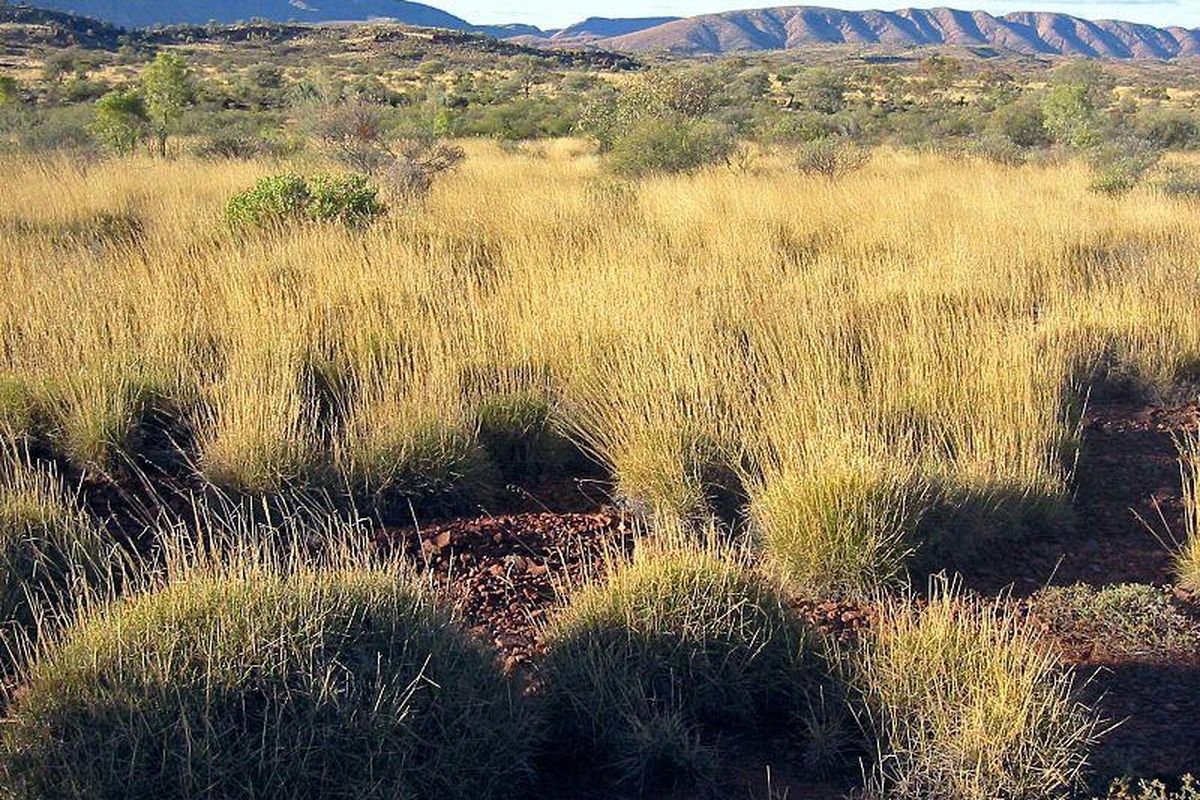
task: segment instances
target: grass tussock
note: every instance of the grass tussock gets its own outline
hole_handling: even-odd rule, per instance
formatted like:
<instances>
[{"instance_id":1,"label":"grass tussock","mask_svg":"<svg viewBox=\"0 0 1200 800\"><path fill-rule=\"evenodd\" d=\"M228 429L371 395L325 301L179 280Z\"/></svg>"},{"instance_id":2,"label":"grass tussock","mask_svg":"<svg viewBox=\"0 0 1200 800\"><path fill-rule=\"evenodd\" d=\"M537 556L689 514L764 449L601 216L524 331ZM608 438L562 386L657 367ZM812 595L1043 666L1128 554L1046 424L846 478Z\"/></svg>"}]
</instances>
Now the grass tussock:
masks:
<instances>
[{"instance_id":1,"label":"grass tussock","mask_svg":"<svg viewBox=\"0 0 1200 800\"><path fill-rule=\"evenodd\" d=\"M1177 579L1182 587L1190 591L1200 591L1200 433L1193 431L1181 435L1176 442L1180 455L1180 467L1183 489L1184 537L1175 554L1175 567Z\"/></svg>"},{"instance_id":2,"label":"grass tussock","mask_svg":"<svg viewBox=\"0 0 1200 800\"><path fill-rule=\"evenodd\" d=\"M558 754L596 769L599 776L636 792L706 781L719 766L721 737L740 732L759 736L771 731L797 734L808 729L827 675L819 643L806 627L790 615L778 590L733 554L672 546L643 554L613 572L605 582L581 589L547 631L547 654L541 672L541 703L547 717L549 743Z\"/></svg>"},{"instance_id":3,"label":"grass tussock","mask_svg":"<svg viewBox=\"0 0 1200 800\"><path fill-rule=\"evenodd\" d=\"M926 606L919 608L900 600L890 602L862 652L858 679L869 709L868 717L879 743L880 758L868 787L873 796L930 800L992 800L996 798L1064 798L1080 787L1090 748L1099 732L1098 715L1079 699L1075 682L1031 623L1011 616L1001 605L968 599L951 586L939 585Z\"/></svg>"},{"instance_id":4,"label":"grass tussock","mask_svg":"<svg viewBox=\"0 0 1200 800\"><path fill-rule=\"evenodd\" d=\"M196 560L178 579L90 612L45 651L26 673L0 748L3 776L13 797L378 798L494 798L514 795L526 779L533 733L530 719L490 654L465 638L399 564L376 566L333 558L320 569L298 563L284 569L246 551L238 558Z\"/></svg>"},{"instance_id":5,"label":"grass tussock","mask_svg":"<svg viewBox=\"0 0 1200 800\"><path fill-rule=\"evenodd\" d=\"M6 672L24 659L32 641L75 613L77 603L95 591L106 591L120 577L118 550L99 525L69 496L52 468L35 462L14 447L1 447L0 452L0 612Z\"/></svg>"}]
</instances>

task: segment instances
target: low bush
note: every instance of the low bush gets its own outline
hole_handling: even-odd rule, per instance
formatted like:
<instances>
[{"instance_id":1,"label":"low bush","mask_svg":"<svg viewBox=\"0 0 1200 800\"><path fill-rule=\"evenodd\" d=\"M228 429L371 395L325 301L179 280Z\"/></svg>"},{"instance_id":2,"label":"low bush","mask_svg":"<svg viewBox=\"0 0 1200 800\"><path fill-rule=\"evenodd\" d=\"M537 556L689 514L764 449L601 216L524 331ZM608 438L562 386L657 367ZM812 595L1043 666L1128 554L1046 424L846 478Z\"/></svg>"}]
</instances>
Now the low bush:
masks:
<instances>
[{"instance_id":1,"label":"low bush","mask_svg":"<svg viewBox=\"0 0 1200 800\"><path fill-rule=\"evenodd\" d=\"M869 163L871 156L870 152L844 140L834 137L828 137L801 145L798 149L795 162L798 169L806 175L818 176L832 181L863 168Z\"/></svg>"},{"instance_id":2,"label":"low bush","mask_svg":"<svg viewBox=\"0 0 1200 800\"><path fill-rule=\"evenodd\" d=\"M428 196L438 176L456 168L465 159L465 151L456 145L448 144L430 136L411 136L400 140L392 148L394 159L381 170L384 181L395 197L403 201L412 202L420 201Z\"/></svg>"},{"instance_id":3,"label":"low bush","mask_svg":"<svg viewBox=\"0 0 1200 800\"><path fill-rule=\"evenodd\" d=\"M613 140L608 156L608 166L616 174L631 177L639 177L654 174L685 173L723 162L733 151L736 141L730 130L719 123L705 120L667 118L643 118Z\"/></svg>"},{"instance_id":4,"label":"low bush","mask_svg":"<svg viewBox=\"0 0 1200 800\"><path fill-rule=\"evenodd\" d=\"M1039 800L1068 796L1080 783L1099 726L1097 715L1079 699L1072 673L1063 668L1032 622L1014 617L998 605L966 598L952 587L940 583L924 608L902 599L890 602L864 644L857 665L859 687L869 710L868 718L878 742L879 760L870 781L868 796L928 800L993 800L1000 797Z\"/></svg>"},{"instance_id":5,"label":"low bush","mask_svg":"<svg viewBox=\"0 0 1200 800\"><path fill-rule=\"evenodd\" d=\"M1165 194L1170 197L1189 200L1200 200L1200 171L1179 167L1172 167L1167 173L1159 185L1159 189Z\"/></svg>"},{"instance_id":6,"label":"low bush","mask_svg":"<svg viewBox=\"0 0 1200 800\"><path fill-rule=\"evenodd\" d=\"M1200 783L1190 775L1186 775L1181 779L1178 791L1174 791L1161 781L1140 781L1136 783L1127 779L1118 780L1109 787L1105 800L1200 800Z\"/></svg>"},{"instance_id":7,"label":"low bush","mask_svg":"<svg viewBox=\"0 0 1200 800\"><path fill-rule=\"evenodd\" d=\"M1096 152L1092 159L1095 175L1090 187L1095 192L1112 196L1121 196L1133 190L1158 163L1162 156L1162 152L1139 141L1134 143L1118 143L1102 148Z\"/></svg>"},{"instance_id":8,"label":"low bush","mask_svg":"<svg viewBox=\"0 0 1200 800\"><path fill-rule=\"evenodd\" d=\"M1060 635L1097 642L1104 652L1114 655L1146 659L1175 658L1181 653L1186 656L1200 650L1200 627L1181 610L1165 590L1150 585L1124 584L1099 588L1083 584L1043 589L1031 599L1033 612Z\"/></svg>"},{"instance_id":9,"label":"low bush","mask_svg":"<svg viewBox=\"0 0 1200 800\"><path fill-rule=\"evenodd\" d=\"M1192 111L1186 109L1157 107L1144 110L1136 116L1135 125L1139 137L1162 149L1177 150L1193 149L1200 145L1200 118Z\"/></svg>"},{"instance_id":10,"label":"low bush","mask_svg":"<svg viewBox=\"0 0 1200 800\"><path fill-rule=\"evenodd\" d=\"M354 227L367 225L386 213L386 207L378 198L378 192L363 175L334 176L318 175L308 179L292 174L281 174L262 179L252 188L236 195L227 203L226 218L233 227L268 227L300 222L337 222Z\"/></svg>"},{"instance_id":11,"label":"low bush","mask_svg":"<svg viewBox=\"0 0 1200 800\"><path fill-rule=\"evenodd\" d=\"M816 639L790 615L779 592L733 557L695 550L672 550L646 555L616 569L605 582L580 590L547 632L541 699L548 719L549 741L562 755L597 768L598 773L640 790L676 782L693 782L709 775L720 755L718 733L741 730L762 733L777 725L790 730L809 729L811 704L826 675Z\"/></svg>"},{"instance_id":12,"label":"low bush","mask_svg":"<svg viewBox=\"0 0 1200 800\"><path fill-rule=\"evenodd\" d=\"M127 599L82 621L29 670L0 746L0 761L11 797L349 798L472 799L518 794L527 772L532 735L529 718L490 654L466 640L402 571L394 567L278 571L240 568L191 576L153 592Z\"/></svg>"},{"instance_id":13,"label":"low bush","mask_svg":"<svg viewBox=\"0 0 1200 800\"><path fill-rule=\"evenodd\" d=\"M984 137L974 142L965 152L971 156L983 159L1004 166L1019 166L1025 164L1027 159L1026 150L1008 139L999 137Z\"/></svg>"},{"instance_id":14,"label":"low bush","mask_svg":"<svg viewBox=\"0 0 1200 800\"><path fill-rule=\"evenodd\" d=\"M235 131L213 133L205 138L196 149L195 153L198 158L216 160L222 159L235 160L250 160L262 154L260 143L253 138L241 132Z\"/></svg>"}]
</instances>

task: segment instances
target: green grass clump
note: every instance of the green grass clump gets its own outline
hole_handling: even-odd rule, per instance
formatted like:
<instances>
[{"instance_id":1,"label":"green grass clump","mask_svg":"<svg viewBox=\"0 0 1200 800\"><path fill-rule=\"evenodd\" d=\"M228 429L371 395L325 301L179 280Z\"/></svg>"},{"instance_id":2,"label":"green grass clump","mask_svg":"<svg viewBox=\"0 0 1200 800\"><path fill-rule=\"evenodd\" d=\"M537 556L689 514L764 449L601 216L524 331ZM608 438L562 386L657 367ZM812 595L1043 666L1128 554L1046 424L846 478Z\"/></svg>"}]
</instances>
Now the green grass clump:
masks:
<instances>
[{"instance_id":1,"label":"green grass clump","mask_svg":"<svg viewBox=\"0 0 1200 800\"><path fill-rule=\"evenodd\" d=\"M1013 617L999 606L965 598L947 586L937 586L927 606L920 608L903 599L891 602L865 643L856 670L881 755L869 786L871 796L900 800L994 800L999 797L1038 800L1065 797L1079 785L1099 724L1096 714L1079 699L1072 674L1061 666L1032 623Z\"/></svg>"},{"instance_id":2,"label":"green grass clump","mask_svg":"<svg viewBox=\"0 0 1200 800\"><path fill-rule=\"evenodd\" d=\"M529 719L489 653L465 639L402 570L365 567L323 570L300 567L285 575L266 569L227 568L219 574L199 572L153 592L126 599L79 622L29 670L0 749L0 767L11 796L19 798L406 798L493 798L517 793L528 769Z\"/></svg>"},{"instance_id":3,"label":"green grass clump","mask_svg":"<svg viewBox=\"0 0 1200 800\"><path fill-rule=\"evenodd\" d=\"M532 392L512 393L491 395L481 399L476 410L478 421L480 442L506 480L528 480L539 476L561 472L574 455L571 445L553 426L551 404L547 398Z\"/></svg>"},{"instance_id":4,"label":"green grass clump","mask_svg":"<svg viewBox=\"0 0 1200 800\"><path fill-rule=\"evenodd\" d=\"M797 590L827 596L867 597L880 588L898 583L904 578L907 561L915 545L914 534L927 503L927 497L914 483L904 479L835 468L823 473L783 472L752 490L750 509L756 531L769 560Z\"/></svg>"},{"instance_id":5,"label":"green grass clump","mask_svg":"<svg viewBox=\"0 0 1200 800\"><path fill-rule=\"evenodd\" d=\"M410 520L414 504L431 512L453 513L474 507L492 498L497 482L495 466L470 429L465 426L392 417L371 428L369 418L363 426L352 431L351 445L344 450L338 466L346 472L355 501L385 520L395 522Z\"/></svg>"},{"instance_id":6,"label":"green grass clump","mask_svg":"<svg viewBox=\"0 0 1200 800\"><path fill-rule=\"evenodd\" d=\"M718 763L720 734L740 731L760 735L777 726L808 727L806 717L823 681L824 665L814 637L789 613L776 589L734 557L685 548L646 555L616 569L605 582L580 590L548 631L542 693L551 743L576 764L586 764L617 783L641 789L704 779Z\"/></svg>"},{"instance_id":7,"label":"green grass clump","mask_svg":"<svg viewBox=\"0 0 1200 800\"><path fill-rule=\"evenodd\" d=\"M50 469L31 463L22 456L11 453L0 456L0 619L13 656L23 647L23 642L38 633L43 621L70 614L73 599L107 582L115 555L102 530L84 511L65 497L56 477Z\"/></svg>"},{"instance_id":8,"label":"green grass clump","mask_svg":"<svg viewBox=\"0 0 1200 800\"><path fill-rule=\"evenodd\" d=\"M368 224L384 214L387 206L378 199L378 190L368 183L367 177L359 175L332 176L318 175L308 179L292 174L281 174L261 179L255 186L232 197L226 206L226 220L234 227L270 227L292 222L340 222L349 226L360 226Z\"/></svg>"},{"instance_id":9,"label":"green grass clump","mask_svg":"<svg viewBox=\"0 0 1200 800\"><path fill-rule=\"evenodd\" d=\"M32 393L24 383L12 376L0 374L0 440L7 438L15 439L30 434L34 425L34 408Z\"/></svg>"}]
</instances>

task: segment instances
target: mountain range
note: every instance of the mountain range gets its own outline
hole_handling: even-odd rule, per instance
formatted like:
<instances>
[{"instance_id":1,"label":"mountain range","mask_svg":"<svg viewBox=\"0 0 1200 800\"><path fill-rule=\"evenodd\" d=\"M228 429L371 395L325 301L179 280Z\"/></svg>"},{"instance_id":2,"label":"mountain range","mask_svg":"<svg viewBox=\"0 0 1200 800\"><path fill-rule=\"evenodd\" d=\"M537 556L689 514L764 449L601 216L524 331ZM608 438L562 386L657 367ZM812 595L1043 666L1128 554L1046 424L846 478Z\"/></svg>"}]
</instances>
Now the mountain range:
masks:
<instances>
[{"instance_id":1,"label":"mountain range","mask_svg":"<svg viewBox=\"0 0 1200 800\"><path fill-rule=\"evenodd\" d=\"M791 49L819 45L879 46L895 49L935 45L981 47L1024 54L1127 59L1163 59L1200 55L1200 30L1116 21L1092 21L1061 13L1019 12L998 16L983 12L942 8L889 11L845 11L828 8L793 6L727 12L689 17L604 18L594 17L563 29L543 30L531 25L477 25L429 5L399 0L93 0L39 0L37 6L74 13L131 28L173 24L238 21L259 18L281 21L320 22L389 19L412 25L481 32L527 44L561 47L590 47L629 52L665 52L688 55Z\"/></svg>"}]
</instances>

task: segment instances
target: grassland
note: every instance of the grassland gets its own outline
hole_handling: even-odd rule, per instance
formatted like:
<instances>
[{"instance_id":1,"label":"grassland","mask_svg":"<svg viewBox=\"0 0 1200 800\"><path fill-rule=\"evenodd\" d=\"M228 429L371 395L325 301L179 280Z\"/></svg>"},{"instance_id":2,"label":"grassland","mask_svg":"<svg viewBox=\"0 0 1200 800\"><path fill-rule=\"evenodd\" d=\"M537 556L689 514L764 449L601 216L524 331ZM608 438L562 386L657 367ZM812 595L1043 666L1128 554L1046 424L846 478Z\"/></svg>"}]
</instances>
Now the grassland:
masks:
<instances>
[{"instance_id":1,"label":"grassland","mask_svg":"<svg viewBox=\"0 0 1200 800\"><path fill-rule=\"evenodd\" d=\"M0 94L0 586L3 590L0 793L6 796L271 797L820 797L1049 800L1090 797L1118 776L1178 778L1200 756L1186 730L1200 696L1196 402L1200 376L1200 138L1191 79L1179 65L1040 65L931 54L870 66L820 53L653 66L605 54L538 53L384 26L175 29L69 49L15 37L19 64ZM328 187L352 187L360 204L348 215L310 194L292 218L272 204Z\"/></svg>"},{"instance_id":2,"label":"grassland","mask_svg":"<svg viewBox=\"0 0 1200 800\"><path fill-rule=\"evenodd\" d=\"M1192 261L1200 232L1191 203L1145 190L1117 200L1087 192L1086 167L1071 163L1011 168L980 161L881 150L867 170L835 183L800 175L765 156L753 172L715 171L628 184L604 177L581 144L568 140L511 154L482 143L423 206L402 209L367 233L318 226L236 236L222 226L222 204L233 192L276 168L268 163L125 160L82 166L64 162L14 163L0 182L1 257L8 290L0 306L5 425L42 434L75 466L112 469L134 453L150 415L168 415L200 474L218 487L259 496L296 488L352 497L384 514L398 501L451 492L477 503L497 487L479 427L551 425L610 468L620 498L652 516L698 519L708 513L745 514L780 565L806 587L860 593L899 575L907 552L927 541L968 552L989 541L1011 541L1032 520L1065 524L1079 413L1090 391L1169 392L1194 377L1200 354L1200 303Z\"/></svg>"}]
</instances>

